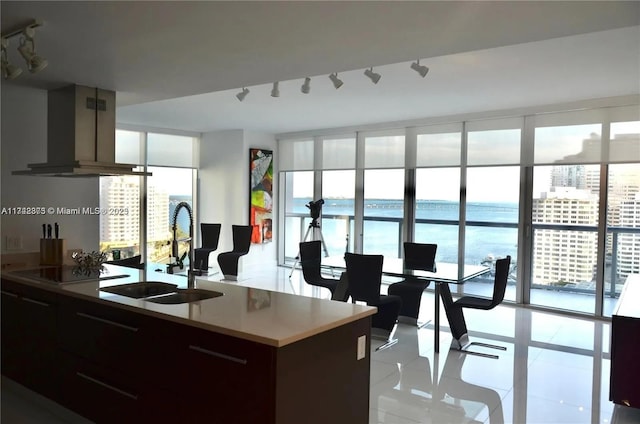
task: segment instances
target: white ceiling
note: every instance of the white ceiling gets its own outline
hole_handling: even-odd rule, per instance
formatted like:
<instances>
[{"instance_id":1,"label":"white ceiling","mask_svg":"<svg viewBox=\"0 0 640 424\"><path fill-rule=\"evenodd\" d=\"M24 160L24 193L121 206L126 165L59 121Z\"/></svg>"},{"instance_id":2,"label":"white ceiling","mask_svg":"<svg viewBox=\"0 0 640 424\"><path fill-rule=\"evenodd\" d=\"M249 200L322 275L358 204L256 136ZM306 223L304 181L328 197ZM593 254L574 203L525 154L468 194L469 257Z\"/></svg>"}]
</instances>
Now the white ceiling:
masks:
<instances>
[{"instance_id":1,"label":"white ceiling","mask_svg":"<svg viewBox=\"0 0 640 424\"><path fill-rule=\"evenodd\" d=\"M37 52L49 60L49 67L38 74L26 74L8 83L48 89L74 83L118 91L118 123L203 132L230 129L244 129L274 133L367 124L640 93L640 2L603 1L507 2L457 1L387 2L241 2L55 2L1 1L2 33L37 17L46 23L36 31ZM408 67L417 57L431 69L424 80ZM375 86L361 73L371 65L383 76ZM346 84L335 91L326 75L337 71ZM303 95L299 89L305 76L312 77L311 94ZM243 85L252 91L241 104L234 96ZM280 98L270 98L271 82L280 80ZM14 48L18 41L15 37L9 50L10 61L22 64Z\"/></svg>"}]
</instances>

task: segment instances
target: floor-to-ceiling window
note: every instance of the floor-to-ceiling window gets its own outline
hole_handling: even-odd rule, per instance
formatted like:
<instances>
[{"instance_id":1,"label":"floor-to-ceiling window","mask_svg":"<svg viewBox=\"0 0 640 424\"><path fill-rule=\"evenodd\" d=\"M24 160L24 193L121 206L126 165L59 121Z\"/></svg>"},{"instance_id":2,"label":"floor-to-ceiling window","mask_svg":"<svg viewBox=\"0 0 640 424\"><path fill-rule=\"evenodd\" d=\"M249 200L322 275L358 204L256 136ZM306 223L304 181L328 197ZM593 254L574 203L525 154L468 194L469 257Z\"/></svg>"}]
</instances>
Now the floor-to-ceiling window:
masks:
<instances>
[{"instance_id":1,"label":"floor-to-ceiling window","mask_svg":"<svg viewBox=\"0 0 640 424\"><path fill-rule=\"evenodd\" d=\"M590 108L572 107L570 111L536 108L519 116L487 119L489 114L475 114L461 120L439 118L432 124L385 130L364 128L357 134L354 154L349 154L349 166L337 166L331 161L343 159L341 154L331 155L341 144L354 146L353 137L308 136L310 157L322 153L322 160L285 170L282 176L288 181L288 172L307 172L305 201L321 196L332 202L326 207L325 232L340 253L345 248L361 253L377 253L395 257L401 255L402 241L432 242L438 244L437 261L493 264L496 258L511 255L512 261L506 300L582 313L609 316L628 274L640 272L640 119L637 105ZM474 280L460 287L456 292L489 295L492 278L490 274L486 281ZM328 138L332 150L324 150L322 142ZM289 140L281 140L280 145L288 150ZM297 225L299 238L305 225ZM351 235L348 248L344 234ZM355 172L351 164L355 154Z\"/></svg>"},{"instance_id":2,"label":"floor-to-ceiling window","mask_svg":"<svg viewBox=\"0 0 640 424\"><path fill-rule=\"evenodd\" d=\"M149 263L166 264L173 262L171 245L173 238L172 225L175 208L181 202L185 202L192 211L194 247L199 235L195 220L194 190L197 174L197 137L123 130L116 130L116 162L138 164L138 170L145 170L152 175L146 177L130 176L101 177L100 188L101 208L127 210L128 214L100 216L101 238L101 250L109 253L112 258L125 258L137 255L144 255L143 262ZM189 237L191 220L187 208L178 213L178 228L177 235L179 239L178 259L186 253L184 265L188 264Z\"/></svg>"},{"instance_id":3,"label":"floor-to-ceiling window","mask_svg":"<svg viewBox=\"0 0 640 424\"><path fill-rule=\"evenodd\" d=\"M404 208L404 194L405 190L404 177L404 147L405 140L404 131L391 131L393 132L364 134L364 214L362 248L363 253L373 253L393 257L401 257Z\"/></svg>"},{"instance_id":4,"label":"floor-to-ceiling window","mask_svg":"<svg viewBox=\"0 0 640 424\"><path fill-rule=\"evenodd\" d=\"M534 160L532 204L533 243L532 252L531 304L540 305L591 313L595 312L596 269L598 254L598 234L602 122L598 112L570 112L536 117L534 141ZM581 294L572 297L569 303L565 293Z\"/></svg>"},{"instance_id":5,"label":"floor-to-ceiling window","mask_svg":"<svg viewBox=\"0 0 640 424\"><path fill-rule=\"evenodd\" d=\"M334 256L342 255L345 251L353 251L354 244L355 191L356 137L330 137L322 139L322 192L322 198L324 202L322 216L321 228L326 248L329 255Z\"/></svg>"},{"instance_id":6,"label":"floor-to-ceiling window","mask_svg":"<svg viewBox=\"0 0 640 424\"><path fill-rule=\"evenodd\" d=\"M629 108L616 108L610 114L612 119L609 132L609 151L607 206L607 232L604 268L603 312L604 316L610 316L628 275L640 273L640 163L640 120L635 120Z\"/></svg>"},{"instance_id":7,"label":"floor-to-ceiling window","mask_svg":"<svg viewBox=\"0 0 640 424\"><path fill-rule=\"evenodd\" d=\"M141 198L143 189L143 178L139 176L123 175L122 176L100 177L100 204L101 208L111 209L125 212L120 214L108 214L100 215L100 250L107 253L111 259L122 259L142 254L142 232L144 227L141 223L143 219ZM115 139L116 147L115 158L117 163L127 163L139 165L135 170L142 171L144 163L144 148L146 137L145 133L117 129Z\"/></svg>"},{"instance_id":8,"label":"floor-to-ceiling window","mask_svg":"<svg viewBox=\"0 0 640 424\"><path fill-rule=\"evenodd\" d=\"M281 236L281 246L282 257L291 260L297 257L299 249L299 243L305 239L312 240L314 230L310 226L312 220L309 207L309 202L319 200L315 198L314 177L314 140L310 139L292 141L281 147L279 151L280 157L280 191L281 195L280 210L283 211L280 228L282 229Z\"/></svg>"},{"instance_id":9,"label":"floor-to-ceiling window","mask_svg":"<svg viewBox=\"0 0 640 424\"><path fill-rule=\"evenodd\" d=\"M465 264L483 264L493 268L497 259L511 256L511 270L505 299L515 301L516 293L515 287L516 283L515 272L517 264L520 176L520 152L523 118L509 118L507 119L476 121L467 124L467 149L465 227ZM493 273L475 279L476 284L467 284L463 285L464 293L492 296Z\"/></svg>"},{"instance_id":10,"label":"floor-to-ceiling window","mask_svg":"<svg viewBox=\"0 0 640 424\"><path fill-rule=\"evenodd\" d=\"M436 125L417 129L416 143L415 214L414 241L421 243L433 243L437 244L436 262L458 263L458 239L460 204L460 176L462 125L456 123L451 125Z\"/></svg>"}]
</instances>

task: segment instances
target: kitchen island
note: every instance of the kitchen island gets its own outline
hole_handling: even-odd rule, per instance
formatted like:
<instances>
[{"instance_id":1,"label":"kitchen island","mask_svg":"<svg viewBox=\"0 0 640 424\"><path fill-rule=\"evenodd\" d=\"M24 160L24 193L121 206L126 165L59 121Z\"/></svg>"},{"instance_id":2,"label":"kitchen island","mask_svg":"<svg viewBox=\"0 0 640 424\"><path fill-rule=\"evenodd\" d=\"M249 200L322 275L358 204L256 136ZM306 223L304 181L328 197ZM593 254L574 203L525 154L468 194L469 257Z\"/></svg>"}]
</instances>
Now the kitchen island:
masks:
<instances>
[{"instance_id":1,"label":"kitchen island","mask_svg":"<svg viewBox=\"0 0 640 424\"><path fill-rule=\"evenodd\" d=\"M376 308L195 279L195 289L222 293L218 297L186 303L171 304L155 303L152 298L138 299L109 292L109 288L137 282L166 282L184 288L188 284L185 277L108 265L105 276L118 278L61 283L15 271L2 274L2 373L9 378L96 422L194 422L198 420L215 423L367 423L369 408L370 339L371 317Z\"/></svg>"}]
</instances>

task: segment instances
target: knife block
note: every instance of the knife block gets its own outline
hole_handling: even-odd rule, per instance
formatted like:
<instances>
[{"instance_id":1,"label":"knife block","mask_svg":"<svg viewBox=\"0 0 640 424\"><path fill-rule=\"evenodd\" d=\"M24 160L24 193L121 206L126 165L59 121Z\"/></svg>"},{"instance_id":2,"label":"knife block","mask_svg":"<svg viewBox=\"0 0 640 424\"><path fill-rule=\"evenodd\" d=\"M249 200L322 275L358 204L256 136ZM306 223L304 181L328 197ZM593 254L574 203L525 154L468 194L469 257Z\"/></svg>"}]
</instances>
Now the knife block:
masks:
<instances>
[{"instance_id":1,"label":"knife block","mask_svg":"<svg viewBox=\"0 0 640 424\"><path fill-rule=\"evenodd\" d=\"M64 239L40 239L40 265L63 265L65 248L66 243Z\"/></svg>"}]
</instances>

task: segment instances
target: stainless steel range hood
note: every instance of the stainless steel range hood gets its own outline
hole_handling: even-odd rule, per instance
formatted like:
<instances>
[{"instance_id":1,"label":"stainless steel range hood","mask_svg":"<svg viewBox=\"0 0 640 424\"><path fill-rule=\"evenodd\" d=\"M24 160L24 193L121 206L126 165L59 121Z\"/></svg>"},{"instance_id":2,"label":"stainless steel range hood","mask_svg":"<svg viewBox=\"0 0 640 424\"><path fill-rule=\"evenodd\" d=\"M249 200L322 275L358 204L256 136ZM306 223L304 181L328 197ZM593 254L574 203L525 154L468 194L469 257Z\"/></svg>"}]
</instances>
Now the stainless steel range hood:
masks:
<instances>
[{"instance_id":1,"label":"stainless steel range hood","mask_svg":"<svg viewBox=\"0 0 640 424\"><path fill-rule=\"evenodd\" d=\"M138 165L115 163L115 92L101 89L77 85L72 85L48 91L47 163L27 164L29 170L13 171L14 175L52 176L61 177L85 177L127 175L150 175L152 174L132 170Z\"/></svg>"}]
</instances>

